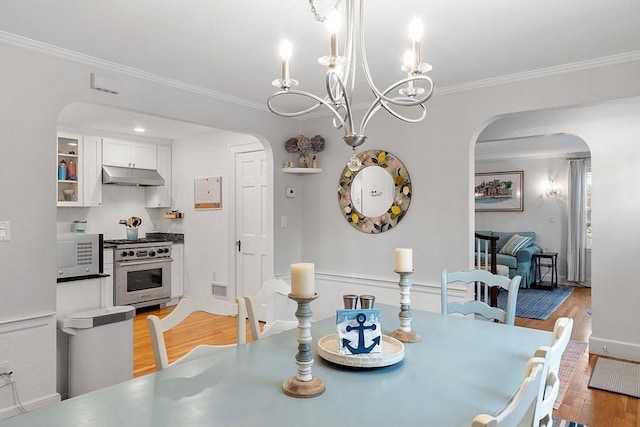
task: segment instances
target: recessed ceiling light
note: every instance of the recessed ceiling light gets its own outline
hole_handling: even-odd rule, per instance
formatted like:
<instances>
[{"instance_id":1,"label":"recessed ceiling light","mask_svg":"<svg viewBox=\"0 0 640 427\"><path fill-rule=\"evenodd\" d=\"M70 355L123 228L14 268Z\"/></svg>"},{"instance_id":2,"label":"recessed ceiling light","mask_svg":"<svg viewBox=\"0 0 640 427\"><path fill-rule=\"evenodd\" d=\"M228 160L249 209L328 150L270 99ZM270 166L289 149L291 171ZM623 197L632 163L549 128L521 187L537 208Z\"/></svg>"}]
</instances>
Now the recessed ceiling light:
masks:
<instances>
[{"instance_id":1,"label":"recessed ceiling light","mask_svg":"<svg viewBox=\"0 0 640 427\"><path fill-rule=\"evenodd\" d=\"M139 127L135 127L134 130L135 132L142 133L146 131L146 129L142 127L138 126Z\"/></svg>"}]
</instances>

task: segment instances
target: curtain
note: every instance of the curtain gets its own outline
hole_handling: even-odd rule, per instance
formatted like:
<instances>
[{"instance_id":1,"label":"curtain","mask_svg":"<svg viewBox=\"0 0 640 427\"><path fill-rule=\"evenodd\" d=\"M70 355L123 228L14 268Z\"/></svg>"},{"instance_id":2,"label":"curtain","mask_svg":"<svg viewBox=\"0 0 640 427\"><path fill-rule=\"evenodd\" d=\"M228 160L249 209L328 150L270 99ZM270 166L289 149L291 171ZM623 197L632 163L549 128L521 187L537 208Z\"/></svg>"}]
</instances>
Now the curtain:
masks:
<instances>
[{"instance_id":1,"label":"curtain","mask_svg":"<svg viewBox=\"0 0 640 427\"><path fill-rule=\"evenodd\" d=\"M567 281L582 282L587 280L587 258L586 235L586 183L587 163L587 159L573 159L569 161L568 209L567 258Z\"/></svg>"}]
</instances>

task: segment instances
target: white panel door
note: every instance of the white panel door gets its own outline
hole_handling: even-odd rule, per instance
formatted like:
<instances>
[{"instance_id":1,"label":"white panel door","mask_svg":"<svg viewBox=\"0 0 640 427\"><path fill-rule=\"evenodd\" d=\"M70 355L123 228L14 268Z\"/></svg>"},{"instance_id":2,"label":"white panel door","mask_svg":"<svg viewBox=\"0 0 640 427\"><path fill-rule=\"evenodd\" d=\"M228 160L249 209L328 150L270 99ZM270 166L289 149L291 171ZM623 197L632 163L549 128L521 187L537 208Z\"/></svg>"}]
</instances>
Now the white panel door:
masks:
<instances>
[{"instance_id":1,"label":"white panel door","mask_svg":"<svg viewBox=\"0 0 640 427\"><path fill-rule=\"evenodd\" d=\"M270 277L264 277L269 270L265 267L268 261L267 244L268 240L267 215L266 211L267 195L266 170L267 166L266 155L264 151L236 153L236 264L237 296L256 295L259 291L262 285Z\"/></svg>"}]
</instances>

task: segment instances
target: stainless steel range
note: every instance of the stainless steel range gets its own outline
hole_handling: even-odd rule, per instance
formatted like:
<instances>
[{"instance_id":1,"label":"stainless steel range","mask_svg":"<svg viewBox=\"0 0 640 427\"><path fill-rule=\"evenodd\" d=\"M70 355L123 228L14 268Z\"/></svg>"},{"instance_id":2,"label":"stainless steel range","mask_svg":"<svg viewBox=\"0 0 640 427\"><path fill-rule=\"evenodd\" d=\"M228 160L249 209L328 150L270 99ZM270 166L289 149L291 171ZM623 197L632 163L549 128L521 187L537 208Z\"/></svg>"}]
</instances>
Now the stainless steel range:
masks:
<instances>
[{"instance_id":1,"label":"stainless steel range","mask_svg":"<svg viewBox=\"0 0 640 427\"><path fill-rule=\"evenodd\" d=\"M140 239L136 240L105 240L104 243L114 245L114 305L131 305L137 307L143 307L155 305L164 306L170 300L171 290L171 254L172 242Z\"/></svg>"}]
</instances>

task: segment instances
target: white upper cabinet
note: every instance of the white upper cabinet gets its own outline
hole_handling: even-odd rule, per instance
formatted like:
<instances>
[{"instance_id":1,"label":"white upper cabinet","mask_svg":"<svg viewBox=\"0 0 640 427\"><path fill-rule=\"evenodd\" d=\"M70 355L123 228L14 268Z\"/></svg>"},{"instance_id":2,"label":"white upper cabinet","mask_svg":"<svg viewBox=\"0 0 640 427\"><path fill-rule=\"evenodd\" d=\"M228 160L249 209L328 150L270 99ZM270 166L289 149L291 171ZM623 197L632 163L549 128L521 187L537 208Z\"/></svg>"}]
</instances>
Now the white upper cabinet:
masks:
<instances>
[{"instance_id":1,"label":"white upper cabinet","mask_svg":"<svg viewBox=\"0 0 640 427\"><path fill-rule=\"evenodd\" d=\"M103 165L125 167L144 169L157 169L157 146L153 144L142 143L108 138L103 138L102 159Z\"/></svg>"},{"instance_id":2,"label":"white upper cabinet","mask_svg":"<svg viewBox=\"0 0 640 427\"><path fill-rule=\"evenodd\" d=\"M102 165L102 141L100 137L82 135L63 132L59 132L57 138L57 149L58 155L57 206L66 207L102 206L102 179L101 175Z\"/></svg>"},{"instance_id":3,"label":"white upper cabinet","mask_svg":"<svg viewBox=\"0 0 640 427\"><path fill-rule=\"evenodd\" d=\"M173 205L171 204L172 174L172 155L170 146L158 145L157 148L157 171L163 178L165 182L165 186L151 187L145 187L146 199L146 207L151 208L169 208Z\"/></svg>"}]
</instances>

